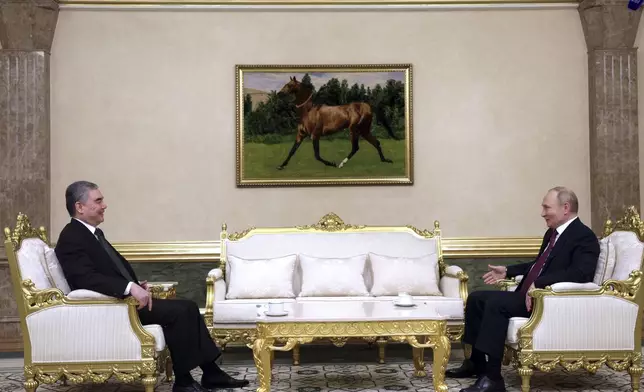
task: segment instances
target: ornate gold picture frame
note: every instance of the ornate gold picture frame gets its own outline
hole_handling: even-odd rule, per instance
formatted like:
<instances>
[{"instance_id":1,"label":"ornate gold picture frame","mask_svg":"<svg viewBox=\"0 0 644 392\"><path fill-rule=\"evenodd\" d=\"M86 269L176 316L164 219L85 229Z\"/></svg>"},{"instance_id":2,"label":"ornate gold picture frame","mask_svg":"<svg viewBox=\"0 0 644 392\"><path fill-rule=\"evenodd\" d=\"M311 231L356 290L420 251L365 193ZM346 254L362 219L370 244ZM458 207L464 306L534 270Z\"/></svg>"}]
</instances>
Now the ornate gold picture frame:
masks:
<instances>
[{"instance_id":1,"label":"ornate gold picture frame","mask_svg":"<svg viewBox=\"0 0 644 392\"><path fill-rule=\"evenodd\" d=\"M370 64L366 65L236 65L236 175L237 187L335 185L413 185L412 84L412 66L408 64Z\"/></svg>"}]
</instances>

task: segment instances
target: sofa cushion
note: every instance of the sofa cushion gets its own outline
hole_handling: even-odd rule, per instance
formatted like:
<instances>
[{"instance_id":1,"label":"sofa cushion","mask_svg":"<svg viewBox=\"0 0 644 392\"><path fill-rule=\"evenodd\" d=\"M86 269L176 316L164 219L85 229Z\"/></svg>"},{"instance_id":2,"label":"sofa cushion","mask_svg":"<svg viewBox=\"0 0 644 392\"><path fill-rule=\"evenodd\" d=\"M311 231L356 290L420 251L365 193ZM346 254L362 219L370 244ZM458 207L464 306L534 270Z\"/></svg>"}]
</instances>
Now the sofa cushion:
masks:
<instances>
[{"instance_id":1,"label":"sofa cushion","mask_svg":"<svg viewBox=\"0 0 644 392\"><path fill-rule=\"evenodd\" d=\"M509 322L506 339L506 343L511 345L515 345L519 343L518 334L518 330L522 327L528 322L529 318L519 317L511 317Z\"/></svg>"},{"instance_id":2,"label":"sofa cushion","mask_svg":"<svg viewBox=\"0 0 644 392\"><path fill-rule=\"evenodd\" d=\"M226 296L227 299L260 298L291 298L295 297L293 286L293 278L297 256L291 255L268 259L245 259L230 255L228 257L229 268L229 285Z\"/></svg>"},{"instance_id":3,"label":"sofa cushion","mask_svg":"<svg viewBox=\"0 0 644 392\"><path fill-rule=\"evenodd\" d=\"M367 256L366 254L343 258L323 258L300 254L299 258L302 275L302 287L298 297L352 296L368 296L369 293L365 285L364 275Z\"/></svg>"},{"instance_id":4,"label":"sofa cushion","mask_svg":"<svg viewBox=\"0 0 644 392\"><path fill-rule=\"evenodd\" d=\"M148 333L152 334L155 340L155 350L158 352L162 351L166 345L164 334L161 326L157 324L150 324L148 325L144 325L143 327Z\"/></svg>"},{"instance_id":5,"label":"sofa cushion","mask_svg":"<svg viewBox=\"0 0 644 392\"><path fill-rule=\"evenodd\" d=\"M432 295L441 296L442 294L438 286L439 276L438 258L435 253L424 255L420 257L395 257L369 253L370 262L373 273L373 286L370 293L375 296L386 296L397 295L402 292L412 295Z\"/></svg>"}]
</instances>

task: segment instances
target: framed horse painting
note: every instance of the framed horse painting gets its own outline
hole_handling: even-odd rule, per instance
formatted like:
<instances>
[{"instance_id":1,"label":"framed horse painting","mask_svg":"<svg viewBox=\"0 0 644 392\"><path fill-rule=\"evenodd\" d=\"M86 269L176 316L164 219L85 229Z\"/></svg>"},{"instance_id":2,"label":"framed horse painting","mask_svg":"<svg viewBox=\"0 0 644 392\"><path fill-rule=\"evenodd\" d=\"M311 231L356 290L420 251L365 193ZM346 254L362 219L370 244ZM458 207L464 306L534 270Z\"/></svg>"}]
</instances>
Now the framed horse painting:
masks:
<instances>
[{"instance_id":1,"label":"framed horse painting","mask_svg":"<svg viewBox=\"0 0 644 392\"><path fill-rule=\"evenodd\" d=\"M385 65L381 64L364 65L236 65L236 165L238 186L379 185L413 185L412 94L412 66L408 64Z\"/></svg>"}]
</instances>

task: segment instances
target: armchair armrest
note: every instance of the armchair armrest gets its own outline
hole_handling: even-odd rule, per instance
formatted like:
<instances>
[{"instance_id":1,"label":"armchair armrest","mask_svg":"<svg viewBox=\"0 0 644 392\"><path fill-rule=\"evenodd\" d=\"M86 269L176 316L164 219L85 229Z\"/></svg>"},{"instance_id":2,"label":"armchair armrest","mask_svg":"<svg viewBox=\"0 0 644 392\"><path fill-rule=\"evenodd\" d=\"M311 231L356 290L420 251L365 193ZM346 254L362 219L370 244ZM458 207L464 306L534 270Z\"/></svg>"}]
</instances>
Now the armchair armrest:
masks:
<instances>
[{"instance_id":1,"label":"armchair armrest","mask_svg":"<svg viewBox=\"0 0 644 392\"><path fill-rule=\"evenodd\" d=\"M148 285L153 298L157 299L161 299L176 298L176 288L179 283L177 282L148 282Z\"/></svg>"},{"instance_id":2,"label":"armchair armrest","mask_svg":"<svg viewBox=\"0 0 644 392\"><path fill-rule=\"evenodd\" d=\"M116 299L88 290L75 290L65 297L59 289L37 290L33 282L29 280L22 281L23 296L25 300L25 318L33 362L65 362L128 361L152 358L156 339L144 329L140 322L137 311L137 301L131 297L125 300Z\"/></svg>"},{"instance_id":3,"label":"armchair armrest","mask_svg":"<svg viewBox=\"0 0 644 392\"><path fill-rule=\"evenodd\" d=\"M206 280L206 303L204 319L207 326L212 327L214 322L213 320L214 314L214 303L216 302L225 300L226 292L226 285L223 272L221 268L216 268L209 271Z\"/></svg>"},{"instance_id":4,"label":"armchair armrest","mask_svg":"<svg viewBox=\"0 0 644 392\"><path fill-rule=\"evenodd\" d=\"M468 275L458 266L453 265L449 266L446 266L439 282L439 287L444 296L454 298L462 298L464 302L467 298L468 293L467 282L469 278Z\"/></svg>"},{"instance_id":5,"label":"armchair armrest","mask_svg":"<svg viewBox=\"0 0 644 392\"><path fill-rule=\"evenodd\" d=\"M556 283L550 286L553 292L590 291L597 291L601 289L601 286L591 282L587 283L562 282L561 282L560 283Z\"/></svg>"},{"instance_id":6,"label":"armchair armrest","mask_svg":"<svg viewBox=\"0 0 644 392\"><path fill-rule=\"evenodd\" d=\"M534 310L528 322L518 330L519 344L522 349L532 349L536 351L593 351L634 350L637 334L636 325L640 309L635 299L630 294L633 287L639 288L641 271L635 271L628 280L620 282L621 287L609 281L600 286L589 283L580 284L564 282L552 286L559 286L533 290L529 294L533 299Z\"/></svg>"},{"instance_id":7,"label":"armchair armrest","mask_svg":"<svg viewBox=\"0 0 644 392\"><path fill-rule=\"evenodd\" d=\"M116 300L116 298L105 295L94 291L83 289L77 289L79 290L74 290L70 292L67 296L68 299L75 300Z\"/></svg>"}]
</instances>

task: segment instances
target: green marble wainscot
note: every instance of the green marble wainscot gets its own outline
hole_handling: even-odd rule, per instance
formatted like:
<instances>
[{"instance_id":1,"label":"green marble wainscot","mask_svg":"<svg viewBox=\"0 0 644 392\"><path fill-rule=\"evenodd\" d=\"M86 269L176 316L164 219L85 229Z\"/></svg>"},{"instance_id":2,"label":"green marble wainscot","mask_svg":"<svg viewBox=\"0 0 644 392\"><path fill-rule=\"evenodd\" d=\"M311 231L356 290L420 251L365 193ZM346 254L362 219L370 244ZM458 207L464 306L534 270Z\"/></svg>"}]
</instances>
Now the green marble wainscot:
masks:
<instances>
[{"instance_id":1,"label":"green marble wainscot","mask_svg":"<svg viewBox=\"0 0 644 392\"><path fill-rule=\"evenodd\" d=\"M133 267L139 279L151 281L175 281L179 282L177 289L177 297L195 301L199 307L205 307L206 288L205 281L207 274L212 268L216 268L215 263L209 262L131 262ZM533 259L527 258L520 259L510 258L452 259L446 258L446 264L460 266L469 276L468 286L469 292L477 290L490 290L497 289L496 287L483 284L482 276L487 270L488 264L497 265L507 265L533 261Z\"/></svg>"},{"instance_id":2,"label":"green marble wainscot","mask_svg":"<svg viewBox=\"0 0 644 392\"><path fill-rule=\"evenodd\" d=\"M446 258L445 261L448 265L456 265L462 268L469 276L468 287L469 292L480 290L497 290L498 287L491 285L486 285L483 281L482 277L488 270L488 265L501 265L505 266L534 261L534 258L490 258L464 259L466 258L452 259Z\"/></svg>"},{"instance_id":3,"label":"green marble wainscot","mask_svg":"<svg viewBox=\"0 0 644 392\"><path fill-rule=\"evenodd\" d=\"M151 282L170 281L178 282L177 291L177 298L188 299L195 301L200 308L205 307L206 291L206 279L208 272L212 269L217 267L217 264L212 262L167 262L131 262L132 267L140 280L146 280Z\"/></svg>"}]
</instances>

